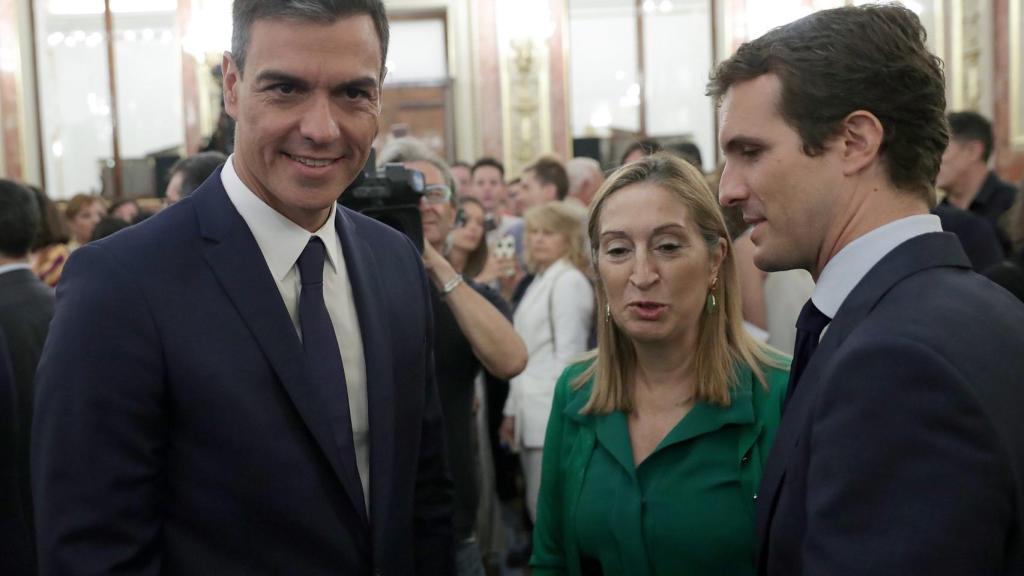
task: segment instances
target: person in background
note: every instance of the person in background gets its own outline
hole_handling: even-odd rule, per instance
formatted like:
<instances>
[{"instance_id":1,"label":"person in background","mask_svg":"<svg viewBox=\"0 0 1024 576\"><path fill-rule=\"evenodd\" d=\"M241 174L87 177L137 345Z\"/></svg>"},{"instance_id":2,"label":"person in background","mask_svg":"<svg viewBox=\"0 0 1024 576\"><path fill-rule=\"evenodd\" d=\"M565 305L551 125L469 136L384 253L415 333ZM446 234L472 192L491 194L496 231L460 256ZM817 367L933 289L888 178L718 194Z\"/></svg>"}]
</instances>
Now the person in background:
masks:
<instances>
[{"instance_id":1,"label":"person in background","mask_svg":"<svg viewBox=\"0 0 1024 576\"><path fill-rule=\"evenodd\" d=\"M380 154L379 164L401 163L407 169L419 171L423 176L424 194L420 201L420 211L423 228L423 263L432 282L431 297L434 321L435 369L445 430L446 444L454 483L455 505L456 576L483 576L483 564L475 527L480 493L481 464L477 458L474 418L475 380L481 368L499 378L508 379L520 373L527 362L527 349L508 319L512 312L497 293L473 281L457 270L444 256L456 218L456 199L452 189L456 184L448 166L429 151L423 143L412 138L400 138L389 144Z\"/></svg>"},{"instance_id":2,"label":"person in background","mask_svg":"<svg viewBox=\"0 0 1024 576\"><path fill-rule=\"evenodd\" d=\"M657 141L649 139L643 139L631 143L623 153L620 162L620 166L633 162L647 156L661 151L662 147Z\"/></svg>"},{"instance_id":3,"label":"person in background","mask_svg":"<svg viewBox=\"0 0 1024 576\"><path fill-rule=\"evenodd\" d=\"M520 204L525 211L549 202L566 200L569 190L569 178L565 168L561 162L552 157L544 157L539 159L525 168L521 177L523 188L520 197Z\"/></svg>"},{"instance_id":4,"label":"person in background","mask_svg":"<svg viewBox=\"0 0 1024 576\"><path fill-rule=\"evenodd\" d=\"M687 141L669 146L666 151L675 155L688 162L703 173L703 167L702 154L699 147L696 143Z\"/></svg>"},{"instance_id":5,"label":"person in background","mask_svg":"<svg viewBox=\"0 0 1024 576\"><path fill-rule=\"evenodd\" d=\"M544 444L543 469L531 575L638 575L749 576L754 574L753 516L758 484L779 420L787 380L786 359L751 338L743 328L739 290L727 229L715 199L698 170L682 160L662 152L630 163L612 174L595 198L588 225L598 283L598 348L559 377Z\"/></svg>"},{"instance_id":6,"label":"person in background","mask_svg":"<svg viewBox=\"0 0 1024 576\"><path fill-rule=\"evenodd\" d=\"M98 222L93 231L93 234L90 240L92 242L108 237L132 225L132 224L119 217L109 216L105 216Z\"/></svg>"},{"instance_id":7,"label":"person in background","mask_svg":"<svg viewBox=\"0 0 1024 576\"><path fill-rule=\"evenodd\" d=\"M508 184L506 191L505 213L512 216L521 217L523 210L521 203L522 189L522 179L518 177L511 180Z\"/></svg>"},{"instance_id":8,"label":"person in background","mask_svg":"<svg viewBox=\"0 0 1024 576\"><path fill-rule=\"evenodd\" d=\"M475 279L483 270L488 258L488 249L485 236L486 216L483 206L475 197L463 197L458 199L455 223L446 248L446 257L456 271L468 279Z\"/></svg>"},{"instance_id":9,"label":"person in background","mask_svg":"<svg viewBox=\"0 0 1024 576\"><path fill-rule=\"evenodd\" d=\"M140 209L136 201L131 199L123 199L115 202L111 204L108 213L109 217L117 218L128 224L133 224L140 213Z\"/></svg>"},{"instance_id":10,"label":"person in background","mask_svg":"<svg viewBox=\"0 0 1024 576\"><path fill-rule=\"evenodd\" d=\"M569 183L566 201L572 201L585 208L589 206L596 192L604 182L604 176L598 161L588 157L577 157L570 160L565 166Z\"/></svg>"},{"instance_id":11,"label":"person in background","mask_svg":"<svg viewBox=\"0 0 1024 576\"><path fill-rule=\"evenodd\" d=\"M719 189L720 203L739 207L752 229L755 265L766 271L805 269L816 279L815 291L800 313L791 377L775 442L764 467L756 513L759 575L774 576L869 574L950 576L967 574L1024 575L1024 332L1024 305L973 271L956 235L941 231L940 220L928 211L935 203L934 183L949 136L942 62L928 50L925 28L913 11L895 3L852 6L819 11L746 42L714 71L707 89L719 107L718 139L726 162Z\"/></svg>"},{"instance_id":12,"label":"person in background","mask_svg":"<svg viewBox=\"0 0 1024 576\"><path fill-rule=\"evenodd\" d=\"M27 531L29 558L33 550L31 484L29 480L30 442L33 419L37 367L48 333L54 310L54 293L33 272L29 264L30 250L37 235L41 215L36 197L29 189L14 181L0 178L0 329L6 336L6 356L11 360L15 389L17 419L16 448L17 459L14 472L19 480L17 495ZM6 518L0 513L0 524Z\"/></svg>"},{"instance_id":13,"label":"person in background","mask_svg":"<svg viewBox=\"0 0 1024 576\"><path fill-rule=\"evenodd\" d=\"M1002 223L1010 243L1012 255L1004 261L984 271L985 276L1010 292L1020 300L1024 302L1024 191L1024 180L1022 180L1014 203L1004 216Z\"/></svg>"},{"instance_id":14,"label":"person in background","mask_svg":"<svg viewBox=\"0 0 1024 576\"><path fill-rule=\"evenodd\" d=\"M472 188L472 166L464 161L456 161L451 166L451 171L456 183L456 193L458 198L469 196L472 197L474 196Z\"/></svg>"},{"instance_id":15,"label":"person in background","mask_svg":"<svg viewBox=\"0 0 1024 576\"><path fill-rule=\"evenodd\" d=\"M947 116L951 133L949 142L942 156L942 161L936 180L936 186L946 191L946 196L942 203L963 210L971 212L985 219L994 229L1005 255L1009 256L1011 249L1009 240L999 224L999 220L1012 205L1017 192L1013 185L1002 180L988 166L993 147L993 133L991 123L976 111L951 112Z\"/></svg>"},{"instance_id":16,"label":"person in background","mask_svg":"<svg viewBox=\"0 0 1024 576\"><path fill-rule=\"evenodd\" d=\"M933 208L931 212L939 218L943 230L955 234L958 238L975 271L982 272L1000 263L1004 258L1004 249L996 227L983 217L973 212L961 209L949 204L940 203Z\"/></svg>"},{"instance_id":17,"label":"person in background","mask_svg":"<svg viewBox=\"0 0 1024 576\"><path fill-rule=\"evenodd\" d=\"M67 246L69 238L64 221L56 206L40 188L33 186L27 186L33 193L39 207L40 221L37 235L32 247L31 261L33 272L46 284L51 287L55 287L59 281L64 264L69 254Z\"/></svg>"},{"instance_id":18,"label":"person in background","mask_svg":"<svg viewBox=\"0 0 1024 576\"><path fill-rule=\"evenodd\" d=\"M169 180L165 192L165 202L170 205L190 195L219 167L224 164L227 158L224 154L218 151L206 151L178 160L169 171Z\"/></svg>"},{"instance_id":19,"label":"person in background","mask_svg":"<svg viewBox=\"0 0 1024 576\"><path fill-rule=\"evenodd\" d=\"M478 199L485 209L488 223L486 236L489 250L489 260L485 267L484 275L488 278L498 278L489 283L490 287L500 292L505 299L509 301L521 275L517 274L523 255L523 222L521 218L504 213L503 208L506 192L504 166L492 158L484 157L475 163L472 170L473 182L472 188L474 196ZM511 253L506 253L509 244L512 248Z\"/></svg>"},{"instance_id":20,"label":"person in background","mask_svg":"<svg viewBox=\"0 0 1024 576\"><path fill-rule=\"evenodd\" d=\"M69 252L73 252L79 247L87 243L91 240L94 228L107 213L107 205L105 200L98 196L85 194L77 194L70 199L65 208L65 220L71 235L71 240L68 245Z\"/></svg>"},{"instance_id":21,"label":"person in background","mask_svg":"<svg viewBox=\"0 0 1024 576\"><path fill-rule=\"evenodd\" d=\"M471 173L472 177L471 194L481 202L488 214L495 218L496 227L502 227L501 205L505 198L505 177L504 166L498 161L489 157L480 158L473 166ZM512 218L513 223L519 220Z\"/></svg>"},{"instance_id":22,"label":"person in background","mask_svg":"<svg viewBox=\"0 0 1024 576\"><path fill-rule=\"evenodd\" d=\"M593 320L594 300L592 286L585 273L589 258L584 252L583 229L576 213L561 203L553 202L532 208L523 215L526 226L526 263L528 271L535 276L514 313L514 325L529 350L529 360L525 370L510 382L511 389L504 409L505 419L502 425L502 439L509 445L519 450L525 483L527 509L531 520L535 518L541 471L541 460L545 429L551 409L556 380L573 358L585 351Z\"/></svg>"},{"instance_id":23,"label":"person in background","mask_svg":"<svg viewBox=\"0 0 1024 576\"><path fill-rule=\"evenodd\" d=\"M7 341L2 328L0 328L0 574L7 576L36 576L32 538L21 494L23 470L20 465L19 450L19 424L16 386Z\"/></svg>"}]
</instances>

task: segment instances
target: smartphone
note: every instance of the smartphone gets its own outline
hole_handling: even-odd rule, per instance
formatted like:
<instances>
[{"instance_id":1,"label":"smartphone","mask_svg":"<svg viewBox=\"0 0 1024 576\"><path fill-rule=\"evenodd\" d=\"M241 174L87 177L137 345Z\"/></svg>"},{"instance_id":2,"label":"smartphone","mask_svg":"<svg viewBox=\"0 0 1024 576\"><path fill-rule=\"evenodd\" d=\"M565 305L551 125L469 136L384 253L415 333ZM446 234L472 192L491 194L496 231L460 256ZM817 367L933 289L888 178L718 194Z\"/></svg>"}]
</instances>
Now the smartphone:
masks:
<instances>
[{"instance_id":1,"label":"smartphone","mask_svg":"<svg viewBox=\"0 0 1024 576\"><path fill-rule=\"evenodd\" d=\"M516 245L514 235L508 234L500 238L494 249L494 253L497 258L504 259L509 259L515 257L515 249Z\"/></svg>"}]
</instances>

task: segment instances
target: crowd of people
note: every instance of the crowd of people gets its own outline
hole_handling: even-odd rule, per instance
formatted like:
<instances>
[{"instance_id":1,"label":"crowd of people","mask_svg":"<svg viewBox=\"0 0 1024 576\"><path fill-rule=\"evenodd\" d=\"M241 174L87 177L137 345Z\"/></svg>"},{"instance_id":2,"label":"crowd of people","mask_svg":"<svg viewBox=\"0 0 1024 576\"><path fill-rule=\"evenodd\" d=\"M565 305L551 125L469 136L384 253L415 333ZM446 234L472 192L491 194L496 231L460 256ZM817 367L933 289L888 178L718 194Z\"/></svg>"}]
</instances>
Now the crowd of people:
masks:
<instances>
[{"instance_id":1,"label":"crowd of people","mask_svg":"<svg viewBox=\"0 0 1024 576\"><path fill-rule=\"evenodd\" d=\"M540 157L515 175L493 157L447 163L414 137L390 140L376 157L421 174L417 239L336 202L363 169L375 137L388 41L387 19L380 1L235 2L233 48L224 58L224 110L236 122L233 154L205 152L176 163L160 205L81 194L59 207L38 187L0 181L0 574L363 574L493 576L518 565L537 575L1022 574L1024 563L1024 194L992 172L993 126L974 111L947 112L941 63L925 48L924 30L913 12L893 4L821 11L745 44L711 74L707 90L718 106L723 166L705 175L699 148L638 140L611 166L592 158Z\"/></svg>"}]
</instances>

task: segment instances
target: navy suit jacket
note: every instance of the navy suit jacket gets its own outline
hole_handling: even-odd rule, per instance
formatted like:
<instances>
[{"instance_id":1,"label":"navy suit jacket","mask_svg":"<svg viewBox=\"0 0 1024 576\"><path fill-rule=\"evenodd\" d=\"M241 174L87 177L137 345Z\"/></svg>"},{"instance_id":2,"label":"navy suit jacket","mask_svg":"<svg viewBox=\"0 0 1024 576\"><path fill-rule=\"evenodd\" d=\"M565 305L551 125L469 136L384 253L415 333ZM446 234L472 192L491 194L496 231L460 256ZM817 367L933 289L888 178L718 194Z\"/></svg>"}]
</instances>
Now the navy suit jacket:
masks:
<instances>
[{"instance_id":1,"label":"navy suit jacket","mask_svg":"<svg viewBox=\"0 0 1024 576\"><path fill-rule=\"evenodd\" d=\"M1024 304L973 271L955 235L935 232L909 240L884 257L852 291L829 326L788 403L763 474L756 513L760 574L775 576L1024 575L1024 309Z\"/></svg>"},{"instance_id":2,"label":"navy suit jacket","mask_svg":"<svg viewBox=\"0 0 1024 576\"><path fill-rule=\"evenodd\" d=\"M433 369L431 308L425 272L413 244L395 230L339 206L336 220L357 310L365 354L370 430L370 505L367 519L358 488L347 484L337 439L340 404L330 390L315 389L305 375L301 343L254 236L225 194L218 170L191 196L145 222L75 251L63 271L55 317L39 369L32 461L41 574L303 574L436 575L453 571L452 490L444 455L443 430Z\"/></svg>"},{"instance_id":3,"label":"navy suit jacket","mask_svg":"<svg viewBox=\"0 0 1024 576\"><path fill-rule=\"evenodd\" d=\"M8 352L9 346L2 327L0 327L0 574L7 576L29 576L35 573L30 532L23 507L22 486L22 476L27 472L20 464L19 449L19 423L17 399L18 395L11 358Z\"/></svg>"}]
</instances>

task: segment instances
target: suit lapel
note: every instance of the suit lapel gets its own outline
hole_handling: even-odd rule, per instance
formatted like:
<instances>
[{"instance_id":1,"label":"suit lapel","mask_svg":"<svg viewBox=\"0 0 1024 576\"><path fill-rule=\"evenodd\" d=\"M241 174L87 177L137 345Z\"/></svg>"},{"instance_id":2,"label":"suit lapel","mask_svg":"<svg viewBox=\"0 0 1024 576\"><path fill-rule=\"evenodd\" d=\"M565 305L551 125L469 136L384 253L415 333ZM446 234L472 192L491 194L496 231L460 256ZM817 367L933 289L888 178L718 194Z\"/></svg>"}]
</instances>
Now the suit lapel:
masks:
<instances>
[{"instance_id":1,"label":"suit lapel","mask_svg":"<svg viewBox=\"0 0 1024 576\"><path fill-rule=\"evenodd\" d=\"M970 264L956 236L950 233L940 232L917 236L899 245L870 270L845 300L823 336L818 348L808 364L798 387L787 406L763 472L756 515L756 525L759 563L763 564L767 550L769 530L789 458L803 439L804 431L819 390L825 383L821 381L822 370L849 336L891 288L907 277L932 267L949 266L970 269Z\"/></svg>"},{"instance_id":2,"label":"suit lapel","mask_svg":"<svg viewBox=\"0 0 1024 576\"><path fill-rule=\"evenodd\" d=\"M306 425L317 442L358 511L365 510L360 487L350 485L339 451L331 425L339 419L332 413L340 405L331 395L333 391L316 389L306 376L304 356L299 338L261 251L245 222L231 203L221 183L218 170L193 196L201 235L208 241L204 247L204 257L266 356Z\"/></svg>"},{"instance_id":3,"label":"suit lapel","mask_svg":"<svg viewBox=\"0 0 1024 576\"><path fill-rule=\"evenodd\" d=\"M396 400L395 384L391 368L393 360L386 303L380 298L384 291L375 257L366 241L357 234L354 222L347 209L338 205L336 223L359 321L360 332L363 343L370 429L370 518L387 519L391 494L393 459L399 452L396 445L394 408ZM380 543L386 535L377 533L374 540ZM384 522L377 522L375 526L383 529Z\"/></svg>"}]
</instances>

